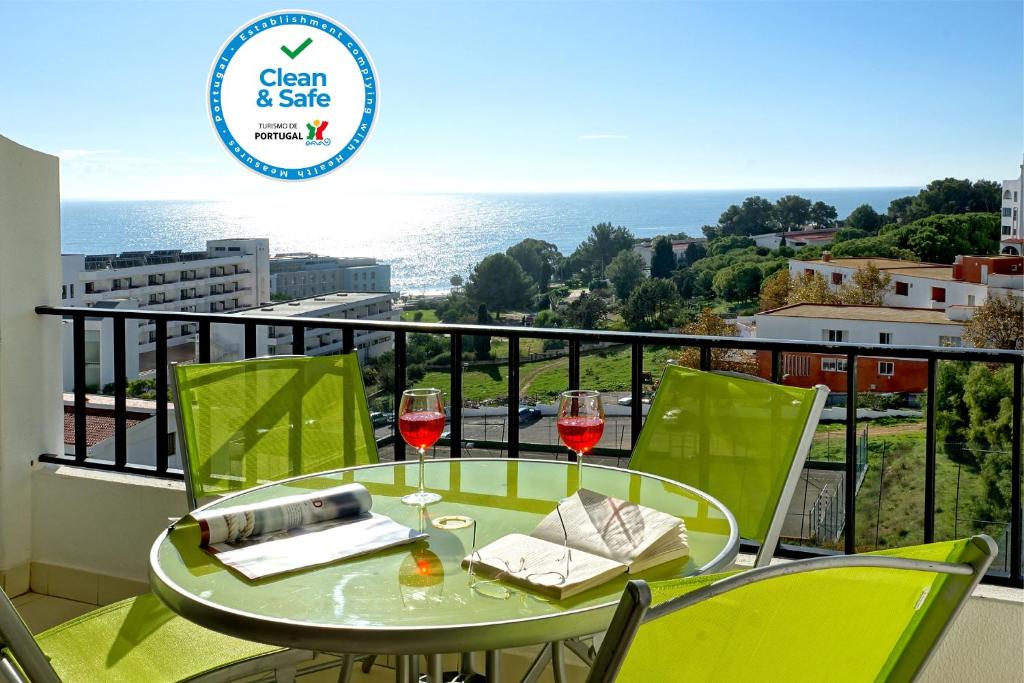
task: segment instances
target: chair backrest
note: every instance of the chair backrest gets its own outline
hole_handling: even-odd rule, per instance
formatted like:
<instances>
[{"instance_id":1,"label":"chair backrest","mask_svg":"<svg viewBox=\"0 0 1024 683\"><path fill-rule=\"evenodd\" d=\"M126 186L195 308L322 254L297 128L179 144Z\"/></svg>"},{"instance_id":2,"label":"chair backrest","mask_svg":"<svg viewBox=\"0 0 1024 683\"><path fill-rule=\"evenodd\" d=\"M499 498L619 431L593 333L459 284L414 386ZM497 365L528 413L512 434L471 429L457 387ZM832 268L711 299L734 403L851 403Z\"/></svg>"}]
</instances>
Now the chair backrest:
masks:
<instances>
[{"instance_id":1,"label":"chair backrest","mask_svg":"<svg viewBox=\"0 0 1024 683\"><path fill-rule=\"evenodd\" d=\"M786 513L810 447L829 390L821 385L808 390L723 374L703 372L680 366L668 366L665 371L630 460L630 469L651 473L697 487L723 502L736 517L741 536L761 543L755 566L767 564L774 553Z\"/></svg>"},{"instance_id":2,"label":"chair backrest","mask_svg":"<svg viewBox=\"0 0 1024 683\"><path fill-rule=\"evenodd\" d=\"M751 570L716 579L708 576L657 583L630 582L589 675L588 683L666 680L709 681L757 680L914 681L943 635L998 551L991 537L978 537L861 555L809 559Z\"/></svg>"},{"instance_id":3,"label":"chair backrest","mask_svg":"<svg viewBox=\"0 0 1024 683\"><path fill-rule=\"evenodd\" d=\"M379 461L357 356L353 352L339 355L316 357L293 356L207 364L177 364L171 366L172 391L183 454L183 460L190 510L203 499L290 477Z\"/></svg>"},{"instance_id":4,"label":"chair backrest","mask_svg":"<svg viewBox=\"0 0 1024 683\"><path fill-rule=\"evenodd\" d=\"M7 683L21 683L28 681L35 683L61 683L59 678L34 638L31 632L4 591L0 588L0 681Z\"/></svg>"}]
</instances>

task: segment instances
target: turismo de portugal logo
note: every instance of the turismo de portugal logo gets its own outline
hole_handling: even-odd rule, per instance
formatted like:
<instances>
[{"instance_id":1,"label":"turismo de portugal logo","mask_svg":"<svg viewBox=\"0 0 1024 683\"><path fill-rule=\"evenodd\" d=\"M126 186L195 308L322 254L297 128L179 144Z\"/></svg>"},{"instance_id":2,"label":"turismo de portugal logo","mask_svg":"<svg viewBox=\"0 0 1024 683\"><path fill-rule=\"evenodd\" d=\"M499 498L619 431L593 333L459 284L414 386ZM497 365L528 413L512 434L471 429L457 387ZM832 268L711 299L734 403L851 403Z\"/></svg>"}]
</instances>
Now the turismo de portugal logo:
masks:
<instances>
[{"instance_id":1,"label":"turismo de portugal logo","mask_svg":"<svg viewBox=\"0 0 1024 683\"><path fill-rule=\"evenodd\" d=\"M209 112L214 130L228 151L245 166L263 175L280 180L299 181L323 176L345 164L365 143L375 120L378 97L377 79L369 54L351 31L330 17L304 10L282 10L257 17L238 28L220 50L212 67L207 89Z\"/></svg>"}]
</instances>

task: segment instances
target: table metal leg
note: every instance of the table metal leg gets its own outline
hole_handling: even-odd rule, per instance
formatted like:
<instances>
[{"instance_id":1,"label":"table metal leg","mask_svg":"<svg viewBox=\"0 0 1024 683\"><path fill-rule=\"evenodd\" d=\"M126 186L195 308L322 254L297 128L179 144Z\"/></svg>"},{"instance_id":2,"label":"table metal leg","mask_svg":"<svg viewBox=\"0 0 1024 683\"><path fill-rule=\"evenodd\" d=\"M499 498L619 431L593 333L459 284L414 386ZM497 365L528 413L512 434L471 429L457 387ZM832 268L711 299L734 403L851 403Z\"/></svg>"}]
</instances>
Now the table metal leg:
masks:
<instances>
[{"instance_id":1,"label":"table metal leg","mask_svg":"<svg viewBox=\"0 0 1024 683\"><path fill-rule=\"evenodd\" d=\"M355 657L354 655L346 654L341 656L341 665L338 678L337 683L350 683Z\"/></svg>"},{"instance_id":2,"label":"table metal leg","mask_svg":"<svg viewBox=\"0 0 1024 683\"><path fill-rule=\"evenodd\" d=\"M584 642L576 639L571 639L564 642L566 648L572 652L582 661L588 666L592 666L594 657L593 653L593 649Z\"/></svg>"},{"instance_id":3,"label":"table metal leg","mask_svg":"<svg viewBox=\"0 0 1024 683\"><path fill-rule=\"evenodd\" d=\"M497 683L497 682L501 681L500 658L500 650L490 650L486 652L486 676L488 681Z\"/></svg>"},{"instance_id":4,"label":"table metal leg","mask_svg":"<svg viewBox=\"0 0 1024 683\"><path fill-rule=\"evenodd\" d=\"M427 655L428 676L427 676L429 683L443 683L443 674L442 655L438 654Z\"/></svg>"},{"instance_id":5,"label":"table metal leg","mask_svg":"<svg viewBox=\"0 0 1024 683\"><path fill-rule=\"evenodd\" d=\"M474 660L474 653L470 652L461 653L459 672L465 676L469 676L475 673L476 671Z\"/></svg>"},{"instance_id":6,"label":"table metal leg","mask_svg":"<svg viewBox=\"0 0 1024 683\"><path fill-rule=\"evenodd\" d=\"M550 644L551 650L552 666L554 677L556 683L569 683L566 672L565 653L565 649L561 641L555 641Z\"/></svg>"},{"instance_id":7,"label":"table metal leg","mask_svg":"<svg viewBox=\"0 0 1024 683\"><path fill-rule=\"evenodd\" d=\"M545 644L540 650L521 680L521 683L536 683L547 666L548 662L551 660L551 644Z\"/></svg>"},{"instance_id":8,"label":"table metal leg","mask_svg":"<svg viewBox=\"0 0 1024 683\"><path fill-rule=\"evenodd\" d=\"M396 683L412 683L413 680L411 676L411 656L407 655L397 655L396 660L395 677Z\"/></svg>"}]
</instances>

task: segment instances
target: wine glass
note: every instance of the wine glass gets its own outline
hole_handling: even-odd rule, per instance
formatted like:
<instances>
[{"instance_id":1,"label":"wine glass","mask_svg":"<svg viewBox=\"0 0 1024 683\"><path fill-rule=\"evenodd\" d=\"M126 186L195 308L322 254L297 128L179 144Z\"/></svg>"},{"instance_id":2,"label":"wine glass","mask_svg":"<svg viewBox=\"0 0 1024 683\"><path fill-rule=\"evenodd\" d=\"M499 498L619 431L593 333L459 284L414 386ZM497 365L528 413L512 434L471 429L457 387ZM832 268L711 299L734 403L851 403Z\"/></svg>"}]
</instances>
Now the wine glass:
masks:
<instances>
[{"instance_id":1,"label":"wine glass","mask_svg":"<svg viewBox=\"0 0 1024 683\"><path fill-rule=\"evenodd\" d=\"M583 456L591 451L603 434L605 422L605 416L599 391L591 390L572 390L561 393L556 425L560 436L564 444L577 454L578 476L578 488L582 490L582 466Z\"/></svg>"},{"instance_id":2,"label":"wine glass","mask_svg":"<svg viewBox=\"0 0 1024 683\"><path fill-rule=\"evenodd\" d=\"M399 412L399 430L402 437L407 444L418 450L419 456L419 484L417 492L401 497L404 504L425 506L441 500L441 495L426 491L424 487L424 463L425 449L434 445L440 437L444 429L446 419L441 390L434 388L423 388L403 391Z\"/></svg>"}]
</instances>

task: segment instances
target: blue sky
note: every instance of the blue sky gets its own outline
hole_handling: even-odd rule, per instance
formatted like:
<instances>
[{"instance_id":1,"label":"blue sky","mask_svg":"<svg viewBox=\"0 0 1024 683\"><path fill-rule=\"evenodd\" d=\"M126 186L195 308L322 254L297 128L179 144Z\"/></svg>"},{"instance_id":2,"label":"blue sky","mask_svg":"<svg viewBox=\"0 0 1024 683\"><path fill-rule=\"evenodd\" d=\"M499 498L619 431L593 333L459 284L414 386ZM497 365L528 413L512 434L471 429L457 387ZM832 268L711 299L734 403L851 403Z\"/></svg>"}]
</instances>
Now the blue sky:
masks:
<instances>
[{"instance_id":1,"label":"blue sky","mask_svg":"<svg viewBox=\"0 0 1024 683\"><path fill-rule=\"evenodd\" d=\"M331 15L358 35L373 57L380 80L380 116L371 139L350 164L324 179L285 189L240 167L216 141L207 118L204 89L211 62L224 40L247 19L294 3L236 2L0 3L0 135L62 156L62 191L66 198L238 198L265 193L639 190L920 185L936 177L1012 177L1024 151L1024 86L1021 2L1000 2L504 3L311 2L297 5Z\"/></svg>"}]
</instances>

